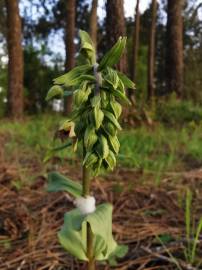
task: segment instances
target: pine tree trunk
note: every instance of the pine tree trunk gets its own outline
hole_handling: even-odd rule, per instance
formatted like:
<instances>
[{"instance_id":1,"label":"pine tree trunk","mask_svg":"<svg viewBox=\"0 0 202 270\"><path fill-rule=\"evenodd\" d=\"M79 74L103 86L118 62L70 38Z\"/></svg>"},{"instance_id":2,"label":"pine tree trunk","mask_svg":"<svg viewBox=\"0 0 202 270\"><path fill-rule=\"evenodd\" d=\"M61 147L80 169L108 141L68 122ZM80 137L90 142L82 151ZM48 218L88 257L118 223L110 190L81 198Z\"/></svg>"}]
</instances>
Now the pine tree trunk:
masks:
<instances>
[{"instance_id":1,"label":"pine tree trunk","mask_svg":"<svg viewBox=\"0 0 202 270\"><path fill-rule=\"evenodd\" d=\"M168 0L167 11L167 50L166 69L167 83L166 87L168 92L175 91L178 97L182 97L183 87L183 19L182 14L183 4L184 0Z\"/></svg>"},{"instance_id":2,"label":"pine tree trunk","mask_svg":"<svg viewBox=\"0 0 202 270\"><path fill-rule=\"evenodd\" d=\"M74 67L75 63L75 57L74 59L75 53L75 46L74 42L75 32L75 16L76 4L75 0L67 0L66 3L66 19L65 36L65 40L66 58L65 67L66 71L68 71L72 69ZM67 114L71 112L72 101L72 97L70 95L65 101L64 108L65 114Z\"/></svg>"},{"instance_id":3,"label":"pine tree trunk","mask_svg":"<svg viewBox=\"0 0 202 270\"><path fill-rule=\"evenodd\" d=\"M140 20L139 3L141 1L137 0L135 11L135 22L133 34L133 40L132 57L132 61L131 74L131 78L134 82L136 81L137 69L137 60L138 56L139 40L140 24Z\"/></svg>"},{"instance_id":4,"label":"pine tree trunk","mask_svg":"<svg viewBox=\"0 0 202 270\"><path fill-rule=\"evenodd\" d=\"M8 65L8 90L7 94L8 104L7 112L10 117L18 119L22 117L24 104L23 99L23 76L24 72L23 67L23 51L21 43L22 34L21 25L21 19L19 13L18 0L6 0L7 20L7 43L9 60Z\"/></svg>"},{"instance_id":5,"label":"pine tree trunk","mask_svg":"<svg viewBox=\"0 0 202 270\"><path fill-rule=\"evenodd\" d=\"M92 3L90 18L90 35L95 46L96 49L97 45L97 10L98 0L93 0Z\"/></svg>"},{"instance_id":6,"label":"pine tree trunk","mask_svg":"<svg viewBox=\"0 0 202 270\"><path fill-rule=\"evenodd\" d=\"M152 16L151 20L150 37L149 43L148 58L148 98L149 102L154 96L154 87L155 89L154 82L155 64L155 42L156 24L156 20L157 6L157 2L156 0L152 0Z\"/></svg>"},{"instance_id":7,"label":"pine tree trunk","mask_svg":"<svg viewBox=\"0 0 202 270\"><path fill-rule=\"evenodd\" d=\"M123 0L107 0L106 5L106 36L108 49L112 47L117 41L120 36L124 36L126 35L126 31L124 13L124 4ZM127 60L126 53L124 53L118 65L118 69L123 72L127 74Z\"/></svg>"}]
</instances>

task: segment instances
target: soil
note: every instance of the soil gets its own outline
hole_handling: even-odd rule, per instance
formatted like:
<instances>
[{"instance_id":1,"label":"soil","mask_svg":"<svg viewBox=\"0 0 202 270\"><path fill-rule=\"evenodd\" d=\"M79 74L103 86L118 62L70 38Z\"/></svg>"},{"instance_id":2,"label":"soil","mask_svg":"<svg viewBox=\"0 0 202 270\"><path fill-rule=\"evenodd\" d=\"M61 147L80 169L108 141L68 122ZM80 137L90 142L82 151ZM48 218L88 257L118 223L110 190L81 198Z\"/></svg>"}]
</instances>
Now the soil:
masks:
<instances>
[{"instance_id":1,"label":"soil","mask_svg":"<svg viewBox=\"0 0 202 270\"><path fill-rule=\"evenodd\" d=\"M92 191L98 203L108 201L114 205L113 218L113 232L118 242L128 245L129 250L126 256L118 262L117 266L113 267L106 265L97 265L97 269L117 269L121 270L130 269L144 270L165 269L201 269L192 267L185 261L183 250L186 245L184 215L184 197L187 186L193 191L195 200L193 213L196 220L202 213L202 169L179 173L166 173L159 187L153 185L148 174L148 181L140 184L141 173L134 170L119 168L111 174L95 179L92 185ZM1 162L0 171L0 270L10 269L15 270L41 270L86 269L86 265L76 261L61 248L57 239L57 233L63 222L64 213L74 207L72 198L61 192L51 193L46 193L46 175L38 175L32 183L20 186L16 179L20 179L19 168ZM68 161L65 167L59 166L60 172L69 176L73 179L80 180L81 174L76 161L72 166ZM202 248L201 241L199 241L199 257L202 257ZM177 258L178 268L173 257Z\"/></svg>"}]
</instances>

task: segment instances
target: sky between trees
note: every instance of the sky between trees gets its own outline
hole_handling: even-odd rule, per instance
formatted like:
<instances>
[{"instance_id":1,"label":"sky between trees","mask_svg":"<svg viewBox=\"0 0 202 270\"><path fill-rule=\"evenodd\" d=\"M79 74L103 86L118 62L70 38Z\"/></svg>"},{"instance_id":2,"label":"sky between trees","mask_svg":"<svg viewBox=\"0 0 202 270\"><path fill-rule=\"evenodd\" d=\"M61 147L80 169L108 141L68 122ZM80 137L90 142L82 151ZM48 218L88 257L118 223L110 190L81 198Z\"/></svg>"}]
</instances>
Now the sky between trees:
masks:
<instances>
[{"instance_id":1,"label":"sky between trees","mask_svg":"<svg viewBox=\"0 0 202 270\"><path fill-rule=\"evenodd\" d=\"M61 55L64 60L65 56L65 47L63 38L63 34L60 30L49 36L49 44L51 44L51 50L56 54L61 54ZM124 0L125 16L126 17L134 17L135 6L136 4L136 0ZM97 9L98 14L98 18L102 21L106 14L105 8L105 4L106 0L99 0L98 3L98 11ZM141 0L140 3L140 11L141 13L145 11L145 9L149 6L150 0ZM23 16L22 11L24 8L24 6L26 6L29 13L29 8L31 4L32 3L28 0L23 0L25 1L21 1L20 10L21 8L21 16L22 14ZM35 19L37 20L40 15L40 10L34 10L32 6L32 17L34 14ZM31 1L36 3L40 0L35 0ZM49 61L49 57L46 57L46 61L50 62ZM89 4L90 3L92 2L89 0Z\"/></svg>"}]
</instances>

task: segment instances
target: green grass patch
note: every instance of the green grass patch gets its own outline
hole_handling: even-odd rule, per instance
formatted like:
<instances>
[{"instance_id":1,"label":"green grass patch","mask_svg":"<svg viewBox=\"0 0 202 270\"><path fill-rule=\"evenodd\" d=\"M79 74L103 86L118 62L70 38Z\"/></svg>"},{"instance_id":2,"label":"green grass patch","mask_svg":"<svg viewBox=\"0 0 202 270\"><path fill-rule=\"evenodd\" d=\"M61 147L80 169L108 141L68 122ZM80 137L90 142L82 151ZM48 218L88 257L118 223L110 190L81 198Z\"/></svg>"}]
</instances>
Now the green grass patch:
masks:
<instances>
[{"instance_id":1,"label":"green grass patch","mask_svg":"<svg viewBox=\"0 0 202 270\"><path fill-rule=\"evenodd\" d=\"M151 172L154 176L154 181L158 184L160 183L163 173L169 171L178 171L191 169L202 166L202 125L190 123L181 127L169 127L163 124L157 124L151 128L144 126L133 129L120 132L119 136L121 146L118 165L122 167L127 167L142 171L144 175ZM42 115L28 118L22 122L17 122L2 120L0 122L0 136L5 140L3 143L5 159L10 162L14 159L35 159L42 162L48 149L62 144L59 140L53 142L54 133L57 130L58 124L64 118L59 115ZM62 159L67 158L75 157L71 147L55 154Z\"/></svg>"}]
</instances>

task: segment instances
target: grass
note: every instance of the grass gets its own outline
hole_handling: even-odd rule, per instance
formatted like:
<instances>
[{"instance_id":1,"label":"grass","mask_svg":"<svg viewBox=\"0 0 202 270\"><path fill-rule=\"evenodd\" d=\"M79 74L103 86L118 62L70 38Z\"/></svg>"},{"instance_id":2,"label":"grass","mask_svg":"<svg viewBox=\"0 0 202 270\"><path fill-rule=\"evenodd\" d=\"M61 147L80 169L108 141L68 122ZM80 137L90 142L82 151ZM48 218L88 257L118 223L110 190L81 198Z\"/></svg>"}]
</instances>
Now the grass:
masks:
<instances>
[{"instance_id":1,"label":"grass","mask_svg":"<svg viewBox=\"0 0 202 270\"><path fill-rule=\"evenodd\" d=\"M202 164L202 126L195 126L192 130L189 126L181 128L169 128L161 124L160 124L153 128L141 127L134 130L125 131L120 134L121 150L120 162L123 166L136 168L145 171L151 171L157 173L164 170L169 171L169 170L176 171L185 169L189 166L193 166Z\"/></svg>"},{"instance_id":2,"label":"grass","mask_svg":"<svg viewBox=\"0 0 202 270\"><path fill-rule=\"evenodd\" d=\"M185 247L184 248L185 257L188 263L192 264L190 265L194 265L198 264L198 266L201 266L202 262L202 261L198 261L197 254L197 246L200 241L200 238L199 240L202 230L202 217L199 219L198 224L193 224L195 223L194 221L192 207L192 194L190 190L187 190L186 197L185 217L186 233L186 237L187 243Z\"/></svg>"},{"instance_id":3,"label":"grass","mask_svg":"<svg viewBox=\"0 0 202 270\"><path fill-rule=\"evenodd\" d=\"M159 123L154 126L149 128L144 126L121 132L119 136L121 145L118 166L133 168L142 171L143 174L150 173L156 175L154 180L158 185L161 180L163 172L168 171L180 171L198 167L202 164L202 124L189 123L181 127L169 127L161 123ZM32 158L41 162L44 158L47 151L53 144L53 137L59 123L63 118L58 115L42 115L40 116L28 118L22 122L12 122L4 120L0 120L0 136L5 138L4 146L5 158L9 163L13 159L17 159L19 162L22 157ZM61 158L74 156L73 152L68 149L56 154ZM60 141L56 141L54 146L60 145Z\"/></svg>"}]
</instances>

